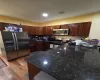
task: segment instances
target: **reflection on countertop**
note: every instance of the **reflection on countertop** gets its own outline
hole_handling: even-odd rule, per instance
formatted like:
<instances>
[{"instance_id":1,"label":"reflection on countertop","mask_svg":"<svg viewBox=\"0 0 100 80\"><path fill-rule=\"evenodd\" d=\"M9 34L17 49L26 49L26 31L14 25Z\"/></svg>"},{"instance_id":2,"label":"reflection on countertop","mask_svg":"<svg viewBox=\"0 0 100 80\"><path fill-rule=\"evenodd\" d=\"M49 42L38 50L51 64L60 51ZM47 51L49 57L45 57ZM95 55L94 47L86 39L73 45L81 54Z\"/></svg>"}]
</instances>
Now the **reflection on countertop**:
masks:
<instances>
[{"instance_id":1,"label":"reflection on countertop","mask_svg":"<svg viewBox=\"0 0 100 80\"><path fill-rule=\"evenodd\" d=\"M70 46L67 44L65 44L55 49L51 49L47 51L39 51L31 53L31 55L27 58L25 59L27 62L32 64L39 68L43 71L47 73L52 76L58 80L100 80L100 53L98 49L93 48L89 48L77 46L74 46L70 45Z\"/></svg>"}]
</instances>

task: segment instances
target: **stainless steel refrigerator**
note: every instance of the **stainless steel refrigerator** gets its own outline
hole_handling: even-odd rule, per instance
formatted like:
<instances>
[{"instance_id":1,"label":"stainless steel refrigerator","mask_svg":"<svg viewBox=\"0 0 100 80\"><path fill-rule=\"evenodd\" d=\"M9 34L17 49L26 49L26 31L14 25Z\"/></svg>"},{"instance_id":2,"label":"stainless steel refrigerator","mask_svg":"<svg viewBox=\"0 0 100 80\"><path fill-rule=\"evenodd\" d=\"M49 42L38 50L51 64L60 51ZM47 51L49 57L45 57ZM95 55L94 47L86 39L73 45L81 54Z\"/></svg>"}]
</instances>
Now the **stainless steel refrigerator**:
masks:
<instances>
[{"instance_id":1,"label":"stainless steel refrigerator","mask_svg":"<svg viewBox=\"0 0 100 80\"><path fill-rule=\"evenodd\" d=\"M21 57L29 54L29 38L27 33L25 32L15 32L17 33L11 32L6 32L2 31L1 33L0 31L0 43L1 55L7 58L8 61Z\"/></svg>"}]
</instances>

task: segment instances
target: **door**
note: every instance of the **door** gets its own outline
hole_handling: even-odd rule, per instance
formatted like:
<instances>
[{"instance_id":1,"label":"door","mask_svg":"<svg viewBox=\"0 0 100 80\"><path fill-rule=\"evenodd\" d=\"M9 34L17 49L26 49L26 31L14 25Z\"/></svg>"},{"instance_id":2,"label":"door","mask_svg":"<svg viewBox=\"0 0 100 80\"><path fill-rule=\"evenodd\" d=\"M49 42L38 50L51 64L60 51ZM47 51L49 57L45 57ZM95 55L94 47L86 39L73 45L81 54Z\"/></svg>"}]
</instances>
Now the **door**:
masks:
<instances>
[{"instance_id":1,"label":"door","mask_svg":"<svg viewBox=\"0 0 100 80\"><path fill-rule=\"evenodd\" d=\"M19 33L15 33L17 46L18 56L19 57L21 57L29 54L29 38L27 33L25 32L17 32Z\"/></svg>"},{"instance_id":2,"label":"door","mask_svg":"<svg viewBox=\"0 0 100 80\"><path fill-rule=\"evenodd\" d=\"M11 60L17 58L17 54L15 41L14 34L11 32L1 32L2 34L2 36L4 43L6 54L8 60Z\"/></svg>"}]
</instances>

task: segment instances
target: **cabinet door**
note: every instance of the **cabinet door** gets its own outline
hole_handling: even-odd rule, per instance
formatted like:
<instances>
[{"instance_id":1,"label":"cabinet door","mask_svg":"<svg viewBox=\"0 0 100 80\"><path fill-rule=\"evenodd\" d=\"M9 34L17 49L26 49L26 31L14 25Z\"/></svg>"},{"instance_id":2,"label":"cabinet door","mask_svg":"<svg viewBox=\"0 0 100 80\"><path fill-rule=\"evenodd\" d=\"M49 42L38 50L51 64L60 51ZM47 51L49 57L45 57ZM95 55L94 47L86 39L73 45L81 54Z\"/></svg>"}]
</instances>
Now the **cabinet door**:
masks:
<instances>
[{"instance_id":1,"label":"cabinet door","mask_svg":"<svg viewBox=\"0 0 100 80\"><path fill-rule=\"evenodd\" d=\"M91 22L85 22L84 24L83 22L84 28L84 32L83 30L84 34L84 37L88 37L90 32L91 24Z\"/></svg>"},{"instance_id":2,"label":"cabinet door","mask_svg":"<svg viewBox=\"0 0 100 80\"><path fill-rule=\"evenodd\" d=\"M37 42L35 43L36 47L36 51L43 51L44 49L43 42Z\"/></svg>"},{"instance_id":3,"label":"cabinet door","mask_svg":"<svg viewBox=\"0 0 100 80\"><path fill-rule=\"evenodd\" d=\"M22 25L23 31L23 32L27 32L29 35L30 27L28 26Z\"/></svg>"},{"instance_id":4,"label":"cabinet door","mask_svg":"<svg viewBox=\"0 0 100 80\"><path fill-rule=\"evenodd\" d=\"M46 50L50 49L50 43L46 42L43 43L44 47L44 50Z\"/></svg>"},{"instance_id":5,"label":"cabinet door","mask_svg":"<svg viewBox=\"0 0 100 80\"><path fill-rule=\"evenodd\" d=\"M35 45L36 47L35 42L31 41L30 42L29 44L30 52L36 51Z\"/></svg>"},{"instance_id":6,"label":"cabinet door","mask_svg":"<svg viewBox=\"0 0 100 80\"><path fill-rule=\"evenodd\" d=\"M51 27L54 29L60 29L61 26L60 25L56 25Z\"/></svg>"},{"instance_id":7,"label":"cabinet door","mask_svg":"<svg viewBox=\"0 0 100 80\"><path fill-rule=\"evenodd\" d=\"M51 27L49 27L48 31L49 29L49 35L53 35L53 28Z\"/></svg>"},{"instance_id":8,"label":"cabinet door","mask_svg":"<svg viewBox=\"0 0 100 80\"><path fill-rule=\"evenodd\" d=\"M65 25L61 25L61 29L68 29L68 27L66 23Z\"/></svg>"},{"instance_id":9,"label":"cabinet door","mask_svg":"<svg viewBox=\"0 0 100 80\"><path fill-rule=\"evenodd\" d=\"M36 35L36 27L30 26L30 33L29 31L30 35Z\"/></svg>"},{"instance_id":10,"label":"cabinet door","mask_svg":"<svg viewBox=\"0 0 100 80\"><path fill-rule=\"evenodd\" d=\"M90 30L91 26L91 22L85 22L83 23L79 23L78 32L78 34L79 36L88 37L89 35Z\"/></svg>"},{"instance_id":11,"label":"cabinet door","mask_svg":"<svg viewBox=\"0 0 100 80\"><path fill-rule=\"evenodd\" d=\"M36 35L43 35L43 27L36 27Z\"/></svg>"},{"instance_id":12,"label":"cabinet door","mask_svg":"<svg viewBox=\"0 0 100 80\"><path fill-rule=\"evenodd\" d=\"M3 31L4 29L4 27L7 27L2 24L4 23L0 23L0 31Z\"/></svg>"},{"instance_id":13,"label":"cabinet door","mask_svg":"<svg viewBox=\"0 0 100 80\"><path fill-rule=\"evenodd\" d=\"M44 27L43 30L44 35L52 35L53 34L53 30L52 27L46 26L48 27Z\"/></svg>"},{"instance_id":14,"label":"cabinet door","mask_svg":"<svg viewBox=\"0 0 100 80\"><path fill-rule=\"evenodd\" d=\"M68 24L69 30L69 35L72 36L77 36L78 34L78 24Z\"/></svg>"}]
</instances>

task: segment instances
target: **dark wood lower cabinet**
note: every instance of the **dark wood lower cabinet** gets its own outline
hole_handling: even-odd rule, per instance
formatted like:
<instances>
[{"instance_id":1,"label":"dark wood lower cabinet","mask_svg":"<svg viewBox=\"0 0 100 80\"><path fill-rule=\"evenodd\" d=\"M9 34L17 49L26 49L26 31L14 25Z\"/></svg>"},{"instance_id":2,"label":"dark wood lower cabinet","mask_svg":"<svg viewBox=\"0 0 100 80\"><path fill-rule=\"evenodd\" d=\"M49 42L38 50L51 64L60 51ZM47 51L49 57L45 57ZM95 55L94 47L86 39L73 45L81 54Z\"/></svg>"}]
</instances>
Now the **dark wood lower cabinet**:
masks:
<instances>
[{"instance_id":1,"label":"dark wood lower cabinet","mask_svg":"<svg viewBox=\"0 0 100 80\"><path fill-rule=\"evenodd\" d=\"M46 42L43 43L44 49L44 51L50 49L50 43Z\"/></svg>"},{"instance_id":2,"label":"dark wood lower cabinet","mask_svg":"<svg viewBox=\"0 0 100 80\"><path fill-rule=\"evenodd\" d=\"M30 52L32 52L36 51L35 43L30 43L30 47L29 45L30 49Z\"/></svg>"},{"instance_id":3,"label":"dark wood lower cabinet","mask_svg":"<svg viewBox=\"0 0 100 80\"><path fill-rule=\"evenodd\" d=\"M43 42L35 42L36 50L37 51L42 51L44 49Z\"/></svg>"},{"instance_id":4,"label":"dark wood lower cabinet","mask_svg":"<svg viewBox=\"0 0 100 80\"><path fill-rule=\"evenodd\" d=\"M34 42L32 43L31 41L30 48L30 52L39 51L44 51L50 49L50 43L46 42Z\"/></svg>"},{"instance_id":5,"label":"dark wood lower cabinet","mask_svg":"<svg viewBox=\"0 0 100 80\"><path fill-rule=\"evenodd\" d=\"M29 63L27 63L28 65L29 78L29 80L34 80L34 78L40 71L40 69L33 65Z\"/></svg>"}]
</instances>

